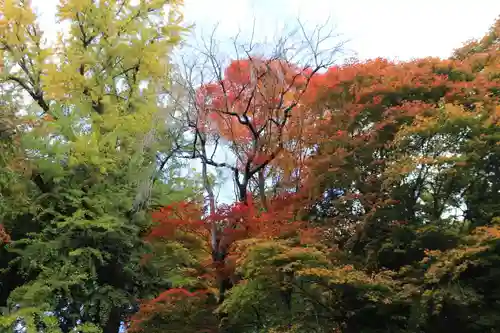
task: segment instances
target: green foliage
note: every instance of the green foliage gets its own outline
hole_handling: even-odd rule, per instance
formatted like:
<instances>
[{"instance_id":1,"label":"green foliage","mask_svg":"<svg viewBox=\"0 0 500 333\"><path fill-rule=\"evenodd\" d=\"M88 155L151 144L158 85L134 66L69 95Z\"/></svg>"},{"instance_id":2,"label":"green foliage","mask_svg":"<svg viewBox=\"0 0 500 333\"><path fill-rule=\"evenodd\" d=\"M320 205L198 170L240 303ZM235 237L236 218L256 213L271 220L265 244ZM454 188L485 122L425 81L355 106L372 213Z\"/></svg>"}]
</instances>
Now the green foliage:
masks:
<instances>
[{"instance_id":1,"label":"green foliage","mask_svg":"<svg viewBox=\"0 0 500 333\"><path fill-rule=\"evenodd\" d=\"M273 161L275 170L303 170L295 193L267 193L270 207L257 207L258 216L242 217L249 207L242 202L216 221L186 214L185 229L174 230L172 239L147 237L153 226L150 211L178 202L203 206L202 186L223 183L222 172L203 180L197 173L186 173L188 164L176 153L190 141L179 134L183 125L167 119L174 108L164 102L171 79L170 55L183 36L179 2L171 0L139 1L105 1L61 0L56 17L70 28L54 45L46 45L29 1L5 1L0 4L0 291L0 331L117 333L123 323L130 323L129 332L316 332L373 333L494 332L500 325L500 170L498 68L500 57L497 40L500 33L498 22L482 40L465 45L450 60L425 59L395 64L381 59L332 68L314 79L302 97L300 113L289 117L308 120L287 130L307 163L290 166L291 158L280 156ZM246 228L226 228L220 235L204 225L212 222L218 231L233 220ZM218 249L213 249L212 235L219 235ZM214 135L228 136L223 126Z\"/></svg>"},{"instance_id":2,"label":"green foliage","mask_svg":"<svg viewBox=\"0 0 500 333\"><path fill-rule=\"evenodd\" d=\"M29 332L48 331L116 332L121 324L136 309L138 299L150 296L171 285L165 266L171 263L142 262L152 246L143 240L151 225L148 210L152 207L187 198L198 199L199 183L196 177L184 178L181 174L181 164L174 160L160 171L156 164L156 154L170 154L166 129L162 126L161 117L167 112L161 105L162 95L170 80L170 53L179 41L183 32L178 4L174 1L142 1L136 5L129 1L61 1L57 20L69 24L70 30L53 45L42 44L44 36L36 22L36 17L28 1L6 1L1 3L0 34L0 59L2 66L0 77L2 96L1 112L0 181L1 188L0 219L12 241L0 250L1 305L7 311L2 318L2 327L7 328L20 322ZM30 95L32 104L26 104L17 96L22 93Z\"/></svg>"},{"instance_id":3,"label":"green foliage","mask_svg":"<svg viewBox=\"0 0 500 333\"><path fill-rule=\"evenodd\" d=\"M285 226L277 222L280 218L276 206L263 214L278 229L283 228L281 235L264 233L235 243L221 269L214 273L231 276L231 283L222 303L217 306L201 303L191 294L192 313L204 313L209 329L219 332L367 332L421 333L450 331L457 332L496 332L498 325L500 231L498 226L500 182L498 131L499 105L497 86L499 53L496 41L498 22L490 33L473 48L460 51L450 60L422 59L404 63L393 63L380 59L331 68L313 82L301 109L304 119L316 119L301 129L307 157L306 165L293 165L305 175L300 188L292 196L279 193L272 200L289 203L303 220L296 237L290 236ZM184 308L169 300L166 307L154 309L155 318L172 316ZM220 286L187 286L210 293ZM313 242L305 240L308 233L318 236ZM287 161L276 161L278 167L288 168ZM211 321L215 319L219 324L215 328Z\"/></svg>"}]
</instances>

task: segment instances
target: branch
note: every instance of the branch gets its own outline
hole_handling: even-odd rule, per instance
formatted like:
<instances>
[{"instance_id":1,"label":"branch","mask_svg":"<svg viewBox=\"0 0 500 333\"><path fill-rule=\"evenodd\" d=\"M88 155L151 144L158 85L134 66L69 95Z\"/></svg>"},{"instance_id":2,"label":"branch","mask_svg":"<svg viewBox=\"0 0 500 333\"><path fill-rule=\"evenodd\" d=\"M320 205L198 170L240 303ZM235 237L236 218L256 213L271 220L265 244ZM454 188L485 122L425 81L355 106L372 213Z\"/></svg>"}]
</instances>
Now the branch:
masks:
<instances>
[{"instance_id":1,"label":"branch","mask_svg":"<svg viewBox=\"0 0 500 333\"><path fill-rule=\"evenodd\" d=\"M11 75L6 76L7 81L13 81L20 85L33 99L40 106L44 112L48 112L49 111L49 107L48 105L43 98L44 97L40 93L36 93L33 89L29 87L28 83L27 83L22 79L18 77Z\"/></svg>"}]
</instances>

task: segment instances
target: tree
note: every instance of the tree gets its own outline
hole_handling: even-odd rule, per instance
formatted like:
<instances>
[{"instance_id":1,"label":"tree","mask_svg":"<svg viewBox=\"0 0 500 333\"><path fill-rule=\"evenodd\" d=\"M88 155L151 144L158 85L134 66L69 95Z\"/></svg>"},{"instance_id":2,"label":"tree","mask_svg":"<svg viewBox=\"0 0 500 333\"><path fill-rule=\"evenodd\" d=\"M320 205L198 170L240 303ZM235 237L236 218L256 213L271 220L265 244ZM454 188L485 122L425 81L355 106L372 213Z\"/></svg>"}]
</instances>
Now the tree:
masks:
<instances>
[{"instance_id":1,"label":"tree","mask_svg":"<svg viewBox=\"0 0 500 333\"><path fill-rule=\"evenodd\" d=\"M393 314L406 316L409 331L436 332L452 326L455 331L484 331L496 326L496 315L487 314L480 320L470 313L490 306L491 299L478 284L469 284L473 277L487 284L487 290L496 290L496 285L484 268L495 260L498 244L496 220L498 213L496 202L498 177L497 129L498 85L495 67L498 50L493 46L488 49L496 35L495 28L483 40L485 53L462 57L463 50L457 51L454 60L424 59L406 63L394 63L378 60L332 69L311 86L313 107L325 120L314 128L318 137L309 144L316 149L307 164L310 169L306 182L314 191L310 217L328 227L331 242L343 248L358 265L371 272L389 269L398 272L396 276L408 289L399 291L406 299L406 304ZM348 320L347 325L355 330L359 322ZM335 189L342 189L342 197L330 194ZM326 195L316 200L325 190Z\"/></svg>"},{"instance_id":2,"label":"tree","mask_svg":"<svg viewBox=\"0 0 500 333\"><path fill-rule=\"evenodd\" d=\"M194 135L190 149L190 156L198 159L209 166L228 169L231 173L237 188L238 201L245 202L252 180L263 175L273 161L285 153L289 147L285 147L285 143L292 141L294 128L300 127L300 100L314 75L329 66L342 48L343 43L335 41L336 36L330 31L325 31L325 27L316 27L310 34L299 20L298 28L270 45L258 46L252 36L248 42L240 42L237 36L232 43L236 57L226 62L218 52L219 46L214 38L215 30L209 40L203 40L201 46L189 47L185 54L195 54L192 58L181 57L180 62L180 72L176 82L182 90L171 96L178 106L178 120L188 124L187 130ZM227 148L234 155L235 163L221 162L214 159L220 147ZM265 205L265 191L262 177L256 182L261 203ZM334 49L323 50L325 44Z\"/></svg>"},{"instance_id":3,"label":"tree","mask_svg":"<svg viewBox=\"0 0 500 333\"><path fill-rule=\"evenodd\" d=\"M273 160L278 159L289 147L285 144L292 141L288 137L294 135L294 128L299 127L297 123L301 97L305 92L312 77L334 60L333 56L341 48L341 44L329 52L318 51L318 45L334 36L318 27L310 36L301 24L299 29L295 34L304 40L299 44L295 44L292 38L280 40L274 45L270 56L258 56L252 39L247 45L240 46L238 40L234 40L235 51L244 53L244 58L231 61L226 68L217 53L214 39L194 50L196 62L190 63L184 58L181 63L181 72L176 82L179 88L171 96L178 108L178 113L173 113L175 122L188 124L185 129L189 134L188 141L179 142L178 147L185 157L200 160L209 210L208 218L197 217L197 226L209 226L210 249L212 265L216 267L216 283L218 287L218 304L224 303L226 292L233 284L227 271L229 256L238 239L235 234L243 233L245 239L253 236L259 220L264 225L271 225L271 220L279 224L293 219L288 205L276 208L274 197L269 201L266 192L266 172ZM236 205L217 208L213 186L209 178L208 167L223 168L231 172L236 185ZM214 158L219 147L224 147L234 154L236 162L218 161ZM260 200L256 207L251 192L251 181L256 181ZM268 236L281 230L276 224L271 233L265 232ZM167 214L163 219L169 224L173 221ZM294 58L302 62L294 65Z\"/></svg>"},{"instance_id":4,"label":"tree","mask_svg":"<svg viewBox=\"0 0 500 333\"><path fill-rule=\"evenodd\" d=\"M293 42L293 34L279 39L272 49L260 48L251 40L245 47L234 41L235 57L227 62L220 59L214 36L199 48L185 48L195 59L183 58L173 67L171 55L183 32L178 4L170 1L112 2L67 0L59 5L59 18L69 23L70 29L55 45L46 46L28 1L4 1L0 11L0 274L1 330L39 332L117 332L127 323L129 332L374 332L493 332L498 328L500 216L498 21L482 40L469 42L447 59L429 58L397 63L381 59L332 65L331 61L341 44L321 52L322 28L310 34L298 24L299 45ZM217 204L216 187L222 182L220 169L230 174L237 186L233 204ZM187 161L199 160L202 174L186 173ZM220 149L231 154L232 159L220 159Z\"/></svg>"},{"instance_id":5,"label":"tree","mask_svg":"<svg viewBox=\"0 0 500 333\"><path fill-rule=\"evenodd\" d=\"M184 150L188 157L201 159L206 192L208 196L208 205L212 214L216 211L216 205L213 187L208 178L207 170L209 166L229 170L235 183L238 202L246 203L252 180L256 183L261 205L264 210L269 209L266 194L266 175L269 171L272 162L283 155L289 147L285 144L292 141L293 129L299 127L298 118L300 100L314 75L331 63L342 44L337 44L334 49L327 52L320 51L321 44L330 40L334 36L329 32L324 32L322 27L318 27L309 35L299 21L300 29L290 36L277 41L273 47L269 56L258 55L252 38L248 43L241 45L237 38L232 42L238 58L229 63L226 69L217 52L216 42L213 37L200 48L193 48L196 61L192 62L182 59L181 73L176 83L184 90L172 96L179 108L178 121L187 123L187 129L194 137ZM228 251L220 230L226 226L213 223L211 233L213 261L223 263ZM214 160L219 147L224 147L234 155L235 163ZM303 40L298 43L293 38L298 37ZM220 303L224 294L221 288ZM239 53L243 53L243 58L239 59ZM301 63L294 64L295 59Z\"/></svg>"},{"instance_id":6,"label":"tree","mask_svg":"<svg viewBox=\"0 0 500 333\"><path fill-rule=\"evenodd\" d=\"M488 36L459 50L448 60L430 58L397 63L379 59L330 67L312 78L297 103L297 117L288 119L293 126L262 133L270 146L262 145L265 163L271 153L265 149L283 140L283 147L301 145L293 154L304 156L292 166L302 172L294 192L283 186L273 196L266 192L268 205L245 187L249 201L223 217L224 226L244 227L224 229L221 234L232 241L225 265L237 277L219 305L211 297L215 280L209 279L200 285L188 285L145 304L136 329L158 330L164 318L176 318L185 330L262 332L437 332L449 327L458 332L494 331L498 324L496 309L498 282L495 266L498 258L498 122L497 29L493 28ZM272 81L265 76L259 77L259 66L240 60L229 64L220 84L189 90L204 103L204 116L195 108L189 115L198 146L213 140L229 141L238 157L235 165L213 163L213 156L199 148L191 155L212 164L242 173L255 167L252 126L261 126L260 117L266 120L267 88L255 99L246 84ZM171 217L169 209L158 212L159 226L167 226L168 233L157 232L165 244L192 237L206 241L213 235L213 211L206 218L200 210L191 224L187 218ZM265 166L285 169L287 160L278 156ZM208 251L197 260L211 262L212 245L205 245ZM252 233L256 225L281 232ZM244 99L239 101L239 91L251 100L248 110ZM274 213L278 207L286 207L287 217ZM184 241L182 247L190 253L197 248ZM239 208L254 211L246 216L235 214ZM210 311L225 315L214 322ZM196 319L183 321L179 315L189 315ZM193 275L206 276L202 268Z\"/></svg>"},{"instance_id":7,"label":"tree","mask_svg":"<svg viewBox=\"0 0 500 333\"><path fill-rule=\"evenodd\" d=\"M157 265L140 266L141 257L149 250L141 236L150 229L149 207L197 196L197 181L181 177L176 163L156 163L157 152L165 149L160 157L170 154L169 147L157 145L155 137L164 131L159 120L168 110L164 105L164 91L169 82L169 54L178 43L184 29L181 25L179 5L176 1L142 1L138 4L128 1L61 1L57 19L70 25L68 33L60 36L56 44L47 46L29 1L3 1L0 13L0 47L3 69L0 78L2 88L28 94L34 104L23 105L4 99L7 107L14 108L19 105L24 113L13 118L18 124L15 137L10 136L12 153L2 150L2 159L11 159L1 172L3 196L6 190L10 201L2 202L1 220L12 241L7 248L1 251L2 279L1 306L6 307L0 324L6 329L22 325L30 331L49 330L101 330L105 332L118 332L124 319L137 308L137 300L169 286L169 281L155 277L164 269ZM147 185L146 195L138 196L140 183ZM139 178L140 174L146 174L146 182ZM169 175L168 181L161 174L165 172ZM17 180L17 193L12 193Z\"/></svg>"}]
</instances>

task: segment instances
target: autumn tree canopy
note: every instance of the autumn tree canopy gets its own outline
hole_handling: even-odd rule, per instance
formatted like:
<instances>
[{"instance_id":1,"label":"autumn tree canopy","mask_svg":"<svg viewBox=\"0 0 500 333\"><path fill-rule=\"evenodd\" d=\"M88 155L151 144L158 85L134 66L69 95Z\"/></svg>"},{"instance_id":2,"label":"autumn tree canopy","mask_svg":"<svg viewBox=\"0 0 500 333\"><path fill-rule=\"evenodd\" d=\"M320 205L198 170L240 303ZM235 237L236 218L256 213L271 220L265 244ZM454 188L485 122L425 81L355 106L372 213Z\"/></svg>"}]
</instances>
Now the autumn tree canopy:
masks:
<instances>
[{"instance_id":1,"label":"autumn tree canopy","mask_svg":"<svg viewBox=\"0 0 500 333\"><path fill-rule=\"evenodd\" d=\"M447 59L429 58L398 62L381 59L341 62L339 56L345 44L325 26L308 29L299 21L293 34L284 34L262 49L252 40L233 39L233 58L226 59L218 52L216 34L196 45L180 42L187 31L183 24L180 1L92 1L71 0L59 2L57 18L70 28L52 44L44 43L44 35L29 1L2 1L0 14L0 332L137 332L360 333L496 332L500 326L500 142L499 20L481 40L467 42ZM217 197L218 188L230 179L235 185L233 201L224 205ZM195 162L200 170L190 171Z\"/></svg>"},{"instance_id":2,"label":"autumn tree canopy","mask_svg":"<svg viewBox=\"0 0 500 333\"><path fill-rule=\"evenodd\" d=\"M491 290L496 290L495 273L487 273L487 267L495 264L498 239L498 81L493 68L498 51L492 44L497 27L481 43L480 54L468 51L468 44L448 60L432 58L397 63L381 59L332 66L321 72L300 71L299 65L251 57L230 62L217 81L194 90L195 95L193 128L204 138L216 138L230 143L238 156L236 165L221 164L199 151L191 155L213 166L234 169L236 174L256 170L290 170L278 179L285 185L265 192L265 203L259 192L245 191L235 198L242 203L205 216L200 211L194 225L184 218L174 219L164 210L157 211L158 230L169 230L169 235L152 232L163 242L182 242L184 249L191 248L185 241L186 233L210 245L210 229L216 221L225 228L223 233L231 242L224 260L216 263L224 270L205 270L216 261L207 259L211 246L207 245L192 270L204 283L179 285L159 298L146 302L132 321L132 331L164 329L162 322L169 323L172 331L249 332L432 332L452 328L458 332L483 331L496 326ZM220 302L220 274L232 281ZM478 278L489 286L489 293L473 280ZM289 151L295 156L290 169ZM293 187L287 186L299 172ZM288 121L281 129L279 118ZM472 313L479 308L482 314Z\"/></svg>"}]
</instances>

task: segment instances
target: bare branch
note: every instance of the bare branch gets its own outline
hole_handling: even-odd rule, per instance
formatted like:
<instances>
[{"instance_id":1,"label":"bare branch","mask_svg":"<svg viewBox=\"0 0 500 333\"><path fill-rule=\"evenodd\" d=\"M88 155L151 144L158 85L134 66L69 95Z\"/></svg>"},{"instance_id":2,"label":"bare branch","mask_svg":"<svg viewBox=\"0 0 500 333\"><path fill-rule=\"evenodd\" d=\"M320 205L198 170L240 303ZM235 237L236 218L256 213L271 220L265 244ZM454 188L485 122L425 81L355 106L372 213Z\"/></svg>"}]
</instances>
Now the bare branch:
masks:
<instances>
[{"instance_id":1,"label":"bare branch","mask_svg":"<svg viewBox=\"0 0 500 333\"><path fill-rule=\"evenodd\" d=\"M294 110L302 105L302 99L310 84L311 80L316 74L332 65L346 42L337 40L339 36L333 33L334 27L327 22L310 30L299 20L293 28L283 32L270 43L258 44L256 40L256 23L255 18L250 35L244 40L240 29L230 41L233 62L223 55L217 37L217 25L206 38L202 37L201 42L187 47L177 63L178 69L175 84L178 88L176 95L169 95L177 111L172 113L178 123L182 123L185 133L183 140L189 137L190 145L183 147L181 157L200 160L205 167L224 168L232 172L238 191L237 200L243 200L250 185L254 180L262 195L264 190L264 177L271 175L266 170L272 161L279 156L285 147L291 146L286 143L287 128L290 124ZM225 160L220 161L216 160L217 154L221 149L232 153L235 158L235 164ZM249 137L242 141L237 138L243 133ZM242 76L235 82L229 75ZM258 181L253 178L256 174L260 175ZM262 160L259 156L263 154L267 157ZM248 68L240 67L248 63Z\"/></svg>"}]
</instances>

